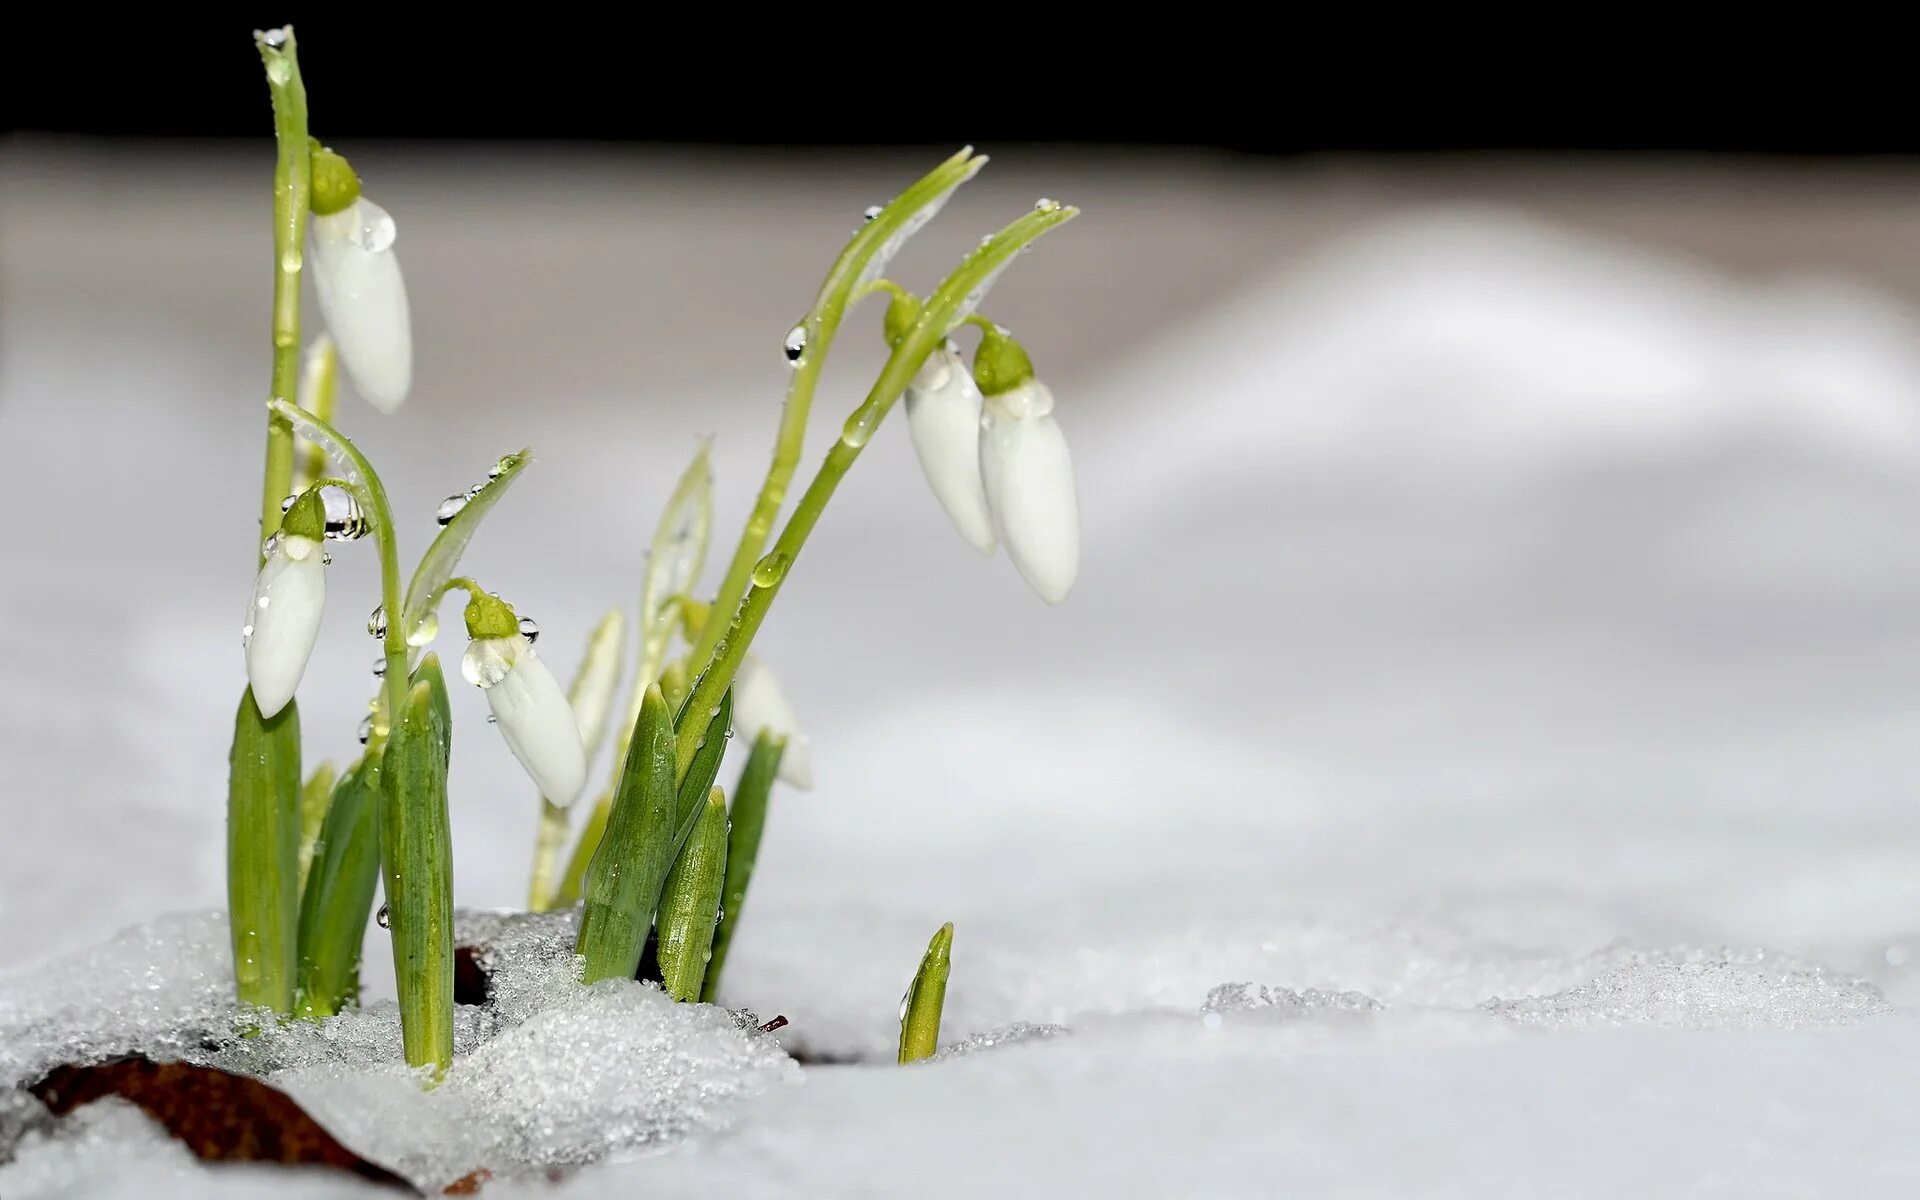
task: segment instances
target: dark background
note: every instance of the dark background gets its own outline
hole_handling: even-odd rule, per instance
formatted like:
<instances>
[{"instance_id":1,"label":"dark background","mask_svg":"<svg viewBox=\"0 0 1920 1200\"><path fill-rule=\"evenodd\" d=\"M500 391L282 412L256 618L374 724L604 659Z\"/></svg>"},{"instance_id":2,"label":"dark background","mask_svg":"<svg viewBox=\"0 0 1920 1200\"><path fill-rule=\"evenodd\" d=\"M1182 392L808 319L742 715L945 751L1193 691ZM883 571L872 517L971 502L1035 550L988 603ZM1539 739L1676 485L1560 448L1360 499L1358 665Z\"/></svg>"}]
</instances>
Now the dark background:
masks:
<instances>
[{"instance_id":1,"label":"dark background","mask_svg":"<svg viewBox=\"0 0 1920 1200\"><path fill-rule=\"evenodd\" d=\"M313 13L236 9L234 14L64 23L7 36L0 90L0 128L20 132L174 138L253 137L263 128L266 97L248 35L252 27L293 18L302 34L304 70L331 82L312 121L323 138L486 138L810 146L1034 142L1198 146L1266 156L1342 152L1583 151L1807 155L1909 155L1920 151L1920 130L1902 62L1877 63L1875 48L1899 44L1863 29L1830 46L1816 27L1773 45L1627 23L1562 31L1504 25L1477 32L1461 20L1419 29L1386 12L1347 28L1310 24L1271 11L1251 17L1220 11L1202 29L1126 16L1012 7L922 13L883 9L675 12L671 22L634 9L623 20L552 13L437 21L368 5L335 5ZM340 88L340 79L368 81L365 89Z\"/></svg>"}]
</instances>

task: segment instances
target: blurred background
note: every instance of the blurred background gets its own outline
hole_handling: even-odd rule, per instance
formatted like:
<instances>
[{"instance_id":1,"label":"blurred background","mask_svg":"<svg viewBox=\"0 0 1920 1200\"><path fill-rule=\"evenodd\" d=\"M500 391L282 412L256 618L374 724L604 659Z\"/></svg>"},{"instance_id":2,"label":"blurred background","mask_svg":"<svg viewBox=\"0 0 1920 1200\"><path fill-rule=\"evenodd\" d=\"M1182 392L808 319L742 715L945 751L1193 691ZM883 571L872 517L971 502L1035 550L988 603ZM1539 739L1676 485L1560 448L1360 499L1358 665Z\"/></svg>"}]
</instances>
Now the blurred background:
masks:
<instances>
[{"instance_id":1,"label":"blurred background","mask_svg":"<svg viewBox=\"0 0 1920 1200\"><path fill-rule=\"evenodd\" d=\"M340 421L379 465L403 513L403 556L425 548L436 502L524 443L538 458L469 551L469 569L542 623L541 651L565 675L600 610L635 603L654 516L700 436L714 436L722 562L763 469L787 375L779 344L860 216L966 141L995 160L897 260L892 275L923 289L983 234L1047 195L1086 210L1005 276L983 310L1021 335L1055 393L1079 469L1085 561L1075 596L1051 610L947 527L897 427L876 437L798 563L760 643L815 740L816 791L781 796L731 972L743 990L883 1023L893 997L847 964L902 976L940 919L1017 971L954 986L984 1023L1188 996L1229 977L1339 987L1364 955L1401 955L1444 981L1446 954L1390 949L1408 928L1520 951L1578 956L1616 939L1760 944L1822 958L1904 995L1920 918L1920 761L1920 181L1911 134L1803 97L1672 107L1656 85L1559 106L1525 87L1448 87L1442 68L1395 77L1406 102L1374 106L1387 66L1240 64L1117 61L1087 77L1033 46L970 89L912 85L850 35L827 73L781 30L683 80L676 43L627 48L600 29L466 27L373 38L362 12L299 21L314 132L347 154L398 226L417 339L415 393L393 419L344 396ZM221 903L225 748L243 674L238 632L249 583L268 357L270 113L246 29L188 25L119 35L133 59L55 39L54 70L9 77L0 165L0 434L10 519L0 529L1 966L21 965L162 911ZM477 907L520 903L536 811L529 785L464 693L453 772L458 900ZM376 650L361 628L378 586L370 547L337 550L327 628L301 696L309 759L350 756ZM849 321L826 374L802 478L879 361L878 308Z\"/></svg>"}]
</instances>

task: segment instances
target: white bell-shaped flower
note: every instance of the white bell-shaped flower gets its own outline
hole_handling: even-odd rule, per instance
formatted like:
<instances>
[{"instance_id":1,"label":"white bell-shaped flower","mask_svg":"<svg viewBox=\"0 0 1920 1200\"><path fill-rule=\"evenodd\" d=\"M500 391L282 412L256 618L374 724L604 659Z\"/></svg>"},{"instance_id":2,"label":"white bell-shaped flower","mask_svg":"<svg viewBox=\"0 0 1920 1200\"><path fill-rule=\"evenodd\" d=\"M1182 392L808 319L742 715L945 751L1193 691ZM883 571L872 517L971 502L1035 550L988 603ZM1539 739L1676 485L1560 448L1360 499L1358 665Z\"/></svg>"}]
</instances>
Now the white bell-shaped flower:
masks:
<instances>
[{"instance_id":1,"label":"white bell-shaped flower","mask_svg":"<svg viewBox=\"0 0 1920 1200\"><path fill-rule=\"evenodd\" d=\"M764 731L774 738L786 738L786 746L780 761L778 778L801 790L811 790L812 770L810 741L800 730L795 713L787 699L776 675L756 656L748 653L736 674L733 686L733 724L736 732L750 743Z\"/></svg>"},{"instance_id":2,"label":"white bell-shaped flower","mask_svg":"<svg viewBox=\"0 0 1920 1200\"><path fill-rule=\"evenodd\" d=\"M1050 605L1065 600L1077 577L1079 561L1079 525L1074 472L1066 439L1052 413L1054 399L1045 385L1031 377L1005 391L985 398L978 450L983 480L998 534L1023 579Z\"/></svg>"},{"instance_id":3,"label":"white bell-shaped flower","mask_svg":"<svg viewBox=\"0 0 1920 1200\"><path fill-rule=\"evenodd\" d=\"M904 393L908 427L918 459L933 493L965 540L983 554L992 554L997 541L981 472L979 438L983 398L959 351L949 342L933 351Z\"/></svg>"},{"instance_id":4,"label":"white bell-shaped flower","mask_svg":"<svg viewBox=\"0 0 1920 1200\"><path fill-rule=\"evenodd\" d=\"M475 638L469 645L462 658L462 676L483 690L497 727L511 750L548 802L564 807L574 802L586 784L587 764L579 725L559 683L524 635L515 632L507 636Z\"/></svg>"},{"instance_id":5,"label":"white bell-shaped flower","mask_svg":"<svg viewBox=\"0 0 1920 1200\"><path fill-rule=\"evenodd\" d=\"M403 276L393 246L396 233L393 220L380 206L361 196L339 211L312 217L314 278L321 311L348 374L360 395L383 412L391 413L406 399L412 379L412 350L409 309Z\"/></svg>"},{"instance_id":6,"label":"white bell-shaped flower","mask_svg":"<svg viewBox=\"0 0 1920 1200\"><path fill-rule=\"evenodd\" d=\"M318 539L284 531L274 539L273 546L257 576L243 632L243 638L249 681L255 703L264 717L273 717L292 699L309 660L319 632L325 597L324 550Z\"/></svg>"}]
</instances>

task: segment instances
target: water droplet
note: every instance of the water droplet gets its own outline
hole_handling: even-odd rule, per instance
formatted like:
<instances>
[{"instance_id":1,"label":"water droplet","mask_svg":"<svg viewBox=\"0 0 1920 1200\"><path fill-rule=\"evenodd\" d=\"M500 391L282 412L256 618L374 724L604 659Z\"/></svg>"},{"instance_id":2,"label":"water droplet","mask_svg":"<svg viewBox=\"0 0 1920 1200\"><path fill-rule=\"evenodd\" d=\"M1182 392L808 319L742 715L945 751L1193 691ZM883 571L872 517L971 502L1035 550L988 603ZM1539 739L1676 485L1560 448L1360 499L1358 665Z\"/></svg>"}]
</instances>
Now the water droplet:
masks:
<instances>
[{"instance_id":1,"label":"water droplet","mask_svg":"<svg viewBox=\"0 0 1920 1200\"><path fill-rule=\"evenodd\" d=\"M391 924L390 909L386 903L383 903L378 911L375 919L378 926L384 929L391 929Z\"/></svg>"},{"instance_id":2,"label":"water droplet","mask_svg":"<svg viewBox=\"0 0 1920 1200\"><path fill-rule=\"evenodd\" d=\"M903 995L899 1007L899 1014L898 1018L903 1024L907 1017L910 1005L912 994L911 984L907 990Z\"/></svg>"},{"instance_id":3,"label":"water droplet","mask_svg":"<svg viewBox=\"0 0 1920 1200\"><path fill-rule=\"evenodd\" d=\"M282 514L289 512L291 508L298 498L301 493L296 492L290 494L283 499L280 508Z\"/></svg>"},{"instance_id":4,"label":"water droplet","mask_svg":"<svg viewBox=\"0 0 1920 1200\"><path fill-rule=\"evenodd\" d=\"M364 718L358 729L357 734L360 744L365 745L370 741L373 731L373 722L372 717Z\"/></svg>"},{"instance_id":5,"label":"water droplet","mask_svg":"<svg viewBox=\"0 0 1920 1200\"><path fill-rule=\"evenodd\" d=\"M793 558L787 552L776 550L763 557L755 564L751 576L752 584L763 588L776 586L783 578L791 564Z\"/></svg>"},{"instance_id":6,"label":"water droplet","mask_svg":"<svg viewBox=\"0 0 1920 1200\"><path fill-rule=\"evenodd\" d=\"M1060 203L1050 198L1042 197L1033 205L1036 211L1044 213L1050 213L1059 211L1061 207Z\"/></svg>"},{"instance_id":7,"label":"water droplet","mask_svg":"<svg viewBox=\"0 0 1920 1200\"><path fill-rule=\"evenodd\" d=\"M330 487L321 490L325 511L325 538L332 540L356 540L369 532L370 524L352 493L340 488Z\"/></svg>"},{"instance_id":8,"label":"water droplet","mask_svg":"<svg viewBox=\"0 0 1920 1200\"><path fill-rule=\"evenodd\" d=\"M298 247L291 247L281 256L280 263L281 269L285 272L292 273L300 271L303 265L303 253Z\"/></svg>"},{"instance_id":9,"label":"water droplet","mask_svg":"<svg viewBox=\"0 0 1920 1200\"><path fill-rule=\"evenodd\" d=\"M355 242L364 250L371 253L384 252L392 246L396 236L396 227L392 218L383 208L363 196L356 202L353 211L357 224L352 234Z\"/></svg>"},{"instance_id":10,"label":"water droplet","mask_svg":"<svg viewBox=\"0 0 1920 1200\"><path fill-rule=\"evenodd\" d=\"M486 718L486 723L493 725L497 724L497 716L491 713L490 712Z\"/></svg>"},{"instance_id":11,"label":"water droplet","mask_svg":"<svg viewBox=\"0 0 1920 1200\"><path fill-rule=\"evenodd\" d=\"M279 541L278 533L268 537L262 544L261 552L263 557L271 557L278 547Z\"/></svg>"},{"instance_id":12,"label":"water droplet","mask_svg":"<svg viewBox=\"0 0 1920 1200\"><path fill-rule=\"evenodd\" d=\"M878 423L878 413L862 404L847 420L843 426L841 441L850 447L857 449L864 447L870 439Z\"/></svg>"},{"instance_id":13,"label":"water droplet","mask_svg":"<svg viewBox=\"0 0 1920 1200\"><path fill-rule=\"evenodd\" d=\"M488 475L489 480L498 479L516 464L517 456L513 455L502 456L489 470Z\"/></svg>"},{"instance_id":14,"label":"water droplet","mask_svg":"<svg viewBox=\"0 0 1920 1200\"><path fill-rule=\"evenodd\" d=\"M803 358L808 342L808 330L803 322L794 326L786 336L783 345L784 354L789 364L797 368Z\"/></svg>"},{"instance_id":15,"label":"water droplet","mask_svg":"<svg viewBox=\"0 0 1920 1200\"><path fill-rule=\"evenodd\" d=\"M242 634L243 642L243 647L249 644L254 631L254 627L251 623L243 624Z\"/></svg>"},{"instance_id":16,"label":"water droplet","mask_svg":"<svg viewBox=\"0 0 1920 1200\"><path fill-rule=\"evenodd\" d=\"M423 647L429 644L436 638L439 631L439 618L437 612L429 610L414 628L408 631L406 637L407 644L412 647Z\"/></svg>"},{"instance_id":17,"label":"water droplet","mask_svg":"<svg viewBox=\"0 0 1920 1200\"><path fill-rule=\"evenodd\" d=\"M288 37L287 29L283 27L262 31L256 31L256 35L260 41L270 48L279 48L284 46Z\"/></svg>"},{"instance_id":18,"label":"water droplet","mask_svg":"<svg viewBox=\"0 0 1920 1200\"><path fill-rule=\"evenodd\" d=\"M321 559L323 567L332 565L333 559L331 553L323 550Z\"/></svg>"},{"instance_id":19,"label":"water droplet","mask_svg":"<svg viewBox=\"0 0 1920 1200\"><path fill-rule=\"evenodd\" d=\"M372 674L376 679L383 678L387 670L387 662L386 657L382 656L375 659L372 666Z\"/></svg>"},{"instance_id":20,"label":"water droplet","mask_svg":"<svg viewBox=\"0 0 1920 1200\"><path fill-rule=\"evenodd\" d=\"M539 625L530 617L521 617L518 622L519 633L530 643L536 642L540 634Z\"/></svg>"},{"instance_id":21,"label":"water droplet","mask_svg":"<svg viewBox=\"0 0 1920 1200\"><path fill-rule=\"evenodd\" d=\"M369 635L378 638L382 638L386 636L388 629L388 621L383 604L374 608L370 614L366 624L366 628Z\"/></svg>"},{"instance_id":22,"label":"water droplet","mask_svg":"<svg viewBox=\"0 0 1920 1200\"><path fill-rule=\"evenodd\" d=\"M436 509L435 518L438 524L444 526L450 523L467 506L469 499L465 493L456 493L445 498Z\"/></svg>"},{"instance_id":23,"label":"water droplet","mask_svg":"<svg viewBox=\"0 0 1920 1200\"><path fill-rule=\"evenodd\" d=\"M878 205L870 205L863 211L863 220L867 222L871 222L879 216L883 210L882 206Z\"/></svg>"}]
</instances>

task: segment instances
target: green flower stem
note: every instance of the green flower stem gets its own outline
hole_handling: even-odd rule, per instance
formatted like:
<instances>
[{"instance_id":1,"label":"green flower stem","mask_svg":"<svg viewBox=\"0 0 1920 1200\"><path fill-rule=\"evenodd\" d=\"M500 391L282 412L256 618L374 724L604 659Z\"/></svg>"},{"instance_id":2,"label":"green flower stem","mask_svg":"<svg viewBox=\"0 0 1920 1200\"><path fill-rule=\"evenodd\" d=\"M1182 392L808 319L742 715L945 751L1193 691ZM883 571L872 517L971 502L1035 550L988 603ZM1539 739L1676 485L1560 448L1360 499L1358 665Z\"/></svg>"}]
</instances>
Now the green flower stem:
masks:
<instances>
[{"instance_id":1,"label":"green flower stem","mask_svg":"<svg viewBox=\"0 0 1920 1200\"><path fill-rule=\"evenodd\" d=\"M536 835L536 846L529 890L529 910L543 913L552 907L556 876L560 868L559 859L569 831L569 810L541 797L539 823Z\"/></svg>"},{"instance_id":2,"label":"green flower stem","mask_svg":"<svg viewBox=\"0 0 1920 1200\"><path fill-rule=\"evenodd\" d=\"M347 771L333 791L307 878L300 916L300 967L297 1005L300 1016L321 1020L352 1004L358 997L361 953L380 870L378 819L381 755L376 747Z\"/></svg>"},{"instance_id":3,"label":"green flower stem","mask_svg":"<svg viewBox=\"0 0 1920 1200\"><path fill-rule=\"evenodd\" d=\"M605 833L612 809L612 795L603 793L590 812L559 882L549 900L549 909L570 907L580 901L584 878ZM618 761L625 763L624 753Z\"/></svg>"},{"instance_id":4,"label":"green flower stem","mask_svg":"<svg viewBox=\"0 0 1920 1200\"><path fill-rule=\"evenodd\" d=\"M300 803L300 842L298 859L300 888L304 891L315 849L336 783L337 773L331 763L323 762L312 771L302 789Z\"/></svg>"},{"instance_id":5,"label":"green flower stem","mask_svg":"<svg viewBox=\"0 0 1920 1200\"><path fill-rule=\"evenodd\" d=\"M292 1013L297 962L300 812L300 727L297 703L291 701L271 719L262 717L249 687L241 695L230 754L228 821L228 895L236 995L241 1004L260 1006L280 1014Z\"/></svg>"},{"instance_id":6,"label":"green flower stem","mask_svg":"<svg viewBox=\"0 0 1920 1200\"><path fill-rule=\"evenodd\" d=\"M381 860L400 1007L405 1058L410 1067L431 1068L436 1081L452 1063L454 970L452 924L451 842L445 785L451 733L446 715L445 689L436 658L428 655L384 748L381 770Z\"/></svg>"},{"instance_id":7,"label":"green flower stem","mask_svg":"<svg viewBox=\"0 0 1920 1200\"><path fill-rule=\"evenodd\" d=\"M727 868L728 846L728 809L722 788L712 787L685 844L667 876L659 903L657 953L664 988L677 1002L700 1000L720 909Z\"/></svg>"},{"instance_id":8,"label":"green flower stem","mask_svg":"<svg viewBox=\"0 0 1920 1200\"><path fill-rule=\"evenodd\" d=\"M864 402L853 412L770 552L749 570L750 588L740 600L729 629L712 648L688 699L692 712L713 707L729 687L775 596L834 492L878 426L928 356L1015 255L1049 231L1078 214L1072 206L1048 206L1028 212L979 245L926 300L906 336L895 346ZM677 754L683 771L696 750L695 729L683 727ZM720 623L710 617L702 641L704 645Z\"/></svg>"},{"instance_id":9,"label":"green flower stem","mask_svg":"<svg viewBox=\"0 0 1920 1200\"><path fill-rule=\"evenodd\" d=\"M273 229L275 264L272 318L273 352L271 394L277 400L291 400L297 395L300 349L300 284L310 200L310 165L306 94L298 65L296 43L290 26L279 45L270 44L266 34L256 38L271 93L278 152L274 176ZM261 529L256 549L279 528L281 502L291 489L294 445L293 427L285 418L270 414L263 481Z\"/></svg>"},{"instance_id":10,"label":"green flower stem","mask_svg":"<svg viewBox=\"0 0 1920 1200\"><path fill-rule=\"evenodd\" d=\"M392 714L400 712L406 700L408 671L398 553L391 507L382 481L367 459L347 437L324 420L284 400L269 401L270 410L300 430L350 470L336 485L348 488L369 518L380 561L382 606L388 622L382 650L387 664L381 687L381 705L374 718L374 734L381 738L391 730Z\"/></svg>"},{"instance_id":11,"label":"green flower stem","mask_svg":"<svg viewBox=\"0 0 1920 1200\"><path fill-rule=\"evenodd\" d=\"M332 422L337 396L338 366L338 351L331 337L323 334L310 345L302 372L298 401L302 408L323 421ZM317 482L328 470L328 458L325 448L317 444L309 444L302 472L305 478Z\"/></svg>"},{"instance_id":12,"label":"green flower stem","mask_svg":"<svg viewBox=\"0 0 1920 1200\"><path fill-rule=\"evenodd\" d=\"M744 902L755 865L773 786L787 741L762 731L755 739L732 800L720 918L714 932L711 951L701 998L709 1003L716 1002L721 975Z\"/></svg>"},{"instance_id":13,"label":"green flower stem","mask_svg":"<svg viewBox=\"0 0 1920 1200\"><path fill-rule=\"evenodd\" d=\"M928 1058L937 1052L940 1029L949 974L953 925L949 921L932 938L908 991L902 1013L898 1060L902 1064Z\"/></svg>"},{"instance_id":14,"label":"green flower stem","mask_svg":"<svg viewBox=\"0 0 1920 1200\"><path fill-rule=\"evenodd\" d=\"M840 324L875 256L890 252L924 220L923 213L972 176L985 162L968 148L958 152L906 190L855 233L831 269L803 323L807 346L790 381L769 469L713 603L717 613L733 612L747 592L752 572L770 535L798 464L815 388ZM710 621L695 646L690 660L702 664L713 656L724 630L719 621Z\"/></svg>"}]
</instances>

